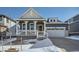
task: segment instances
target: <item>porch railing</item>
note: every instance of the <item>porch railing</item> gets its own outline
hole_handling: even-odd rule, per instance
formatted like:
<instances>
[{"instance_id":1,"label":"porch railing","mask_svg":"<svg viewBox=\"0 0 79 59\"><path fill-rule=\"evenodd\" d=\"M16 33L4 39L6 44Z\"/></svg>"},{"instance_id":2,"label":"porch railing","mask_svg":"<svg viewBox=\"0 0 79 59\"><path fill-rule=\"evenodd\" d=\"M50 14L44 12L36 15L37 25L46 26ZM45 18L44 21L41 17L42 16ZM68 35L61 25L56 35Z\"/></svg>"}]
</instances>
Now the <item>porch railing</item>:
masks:
<instances>
[{"instance_id":1,"label":"porch railing","mask_svg":"<svg viewBox=\"0 0 79 59\"><path fill-rule=\"evenodd\" d=\"M37 35L35 30L27 30L27 36L33 36Z\"/></svg>"},{"instance_id":2,"label":"porch railing","mask_svg":"<svg viewBox=\"0 0 79 59\"><path fill-rule=\"evenodd\" d=\"M48 36L47 32L43 31L37 31L37 38L40 37L48 37Z\"/></svg>"},{"instance_id":3,"label":"porch railing","mask_svg":"<svg viewBox=\"0 0 79 59\"><path fill-rule=\"evenodd\" d=\"M19 35L24 36L37 36L37 38L40 37L48 37L48 36L47 32L43 31L33 30L26 30L28 31L24 30L19 30Z\"/></svg>"},{"instance_id":4,"label":"porch railing","mask_svg":"<svg viewBox=\"0 0 79 59\"><path fill-rule=\"evenodd\" d=\"M33 36L37 35L35 30L26 30L28 31L24 30L19 30L18 33L18 35L25 36Z\"/></svg>"}]
</instances>

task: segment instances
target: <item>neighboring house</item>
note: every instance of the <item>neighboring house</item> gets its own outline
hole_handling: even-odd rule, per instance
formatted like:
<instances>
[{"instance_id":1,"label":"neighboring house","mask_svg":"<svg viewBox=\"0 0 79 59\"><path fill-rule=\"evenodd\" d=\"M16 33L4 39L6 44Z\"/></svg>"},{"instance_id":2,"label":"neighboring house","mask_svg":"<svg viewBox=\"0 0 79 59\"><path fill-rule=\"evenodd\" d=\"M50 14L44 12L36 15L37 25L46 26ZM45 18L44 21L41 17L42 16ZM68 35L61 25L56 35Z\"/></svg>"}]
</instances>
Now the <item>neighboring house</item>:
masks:
<instances>
[{"instance_id":1,"label":"neighboring house","mask_svg":"<svg viewBox=\"0 0 79 59\"><path fill-rule=\"evenodd\" d=\"M48 18L47 21L46 25L47 29L46 29L48 33L49 36L52 37L63 37L68 36L68 27L66 26L69 26L65 23L59 20L58 17L51 17L53 18Z\"/></svg>"},{"instance_id":2,"label":"neighboring house","mask_svg":"<svg viewBox=\"0 0 79 59\"><path fill-rule=\"evenodd\" d=\"M7 30L7 27L3 25L0 25L0 32L3 32Z\"/></svg>"},{"instance_id":3,"label":"neighboring house","mask_svg":"<svg viewBox=\"0 0 79 59\"><path fill-rule=\"evenodd\" d=\"M15 31L15 28L12 28L15 26L16 22L12 19L9 17L5 15L0 14L0 25L8 27L7 28L7 30L12 32L12 36ZM8 33L7 34L8 36Z\"/></svg>"},{"instance_id":4,"label":"neighboring house","mask_svg":"<svg viewBox=\"0 0 79 59\"><path fill-rule=\"evenodd\" d=\"M5 32L7 29L7 27L2 25L0 25L0 40L2 35L3 38L6 34L5 33Z\"/></svg>"},{"instance_id":5,"label":"neighboring house","mask_svg":"<svg viewBox=\"0 0 79 59\"><path fill-rule=\"evenodd\" d=\"M53 36L57 37L58 36L58 37L65 37L67 35L66 30L67 30L67 24L63 23L60 20L58 20L58 18L57 19L56 18L55 19L54 18L48 18L48 19L44 18L41 15L39 15L39 13L32 8L30 8L20 16L20 18L17 19L17 21L16 21L16 34L18 36L19 34L20 36L36 36L38 38L38 37L44 37L47 36L47 33L49 33L48 36L50 36L50 34L52 33L52 38ZM51 33L49 33L50 32L49 29L51 29L52 32ZM52 19L51 21L50 19ZM53 31L55 31L54 33ZM55 30L52 30L55 29ZM52 29L51 28L52 27ZM53 20L54 19L54 20ZM56 30L56 31L55 31ZM56 33L57 32L57 33ZM56 34L55 33L56 33Z\"/></svg>"},{"instance_id":6,"label":"neighboring house","mask_svg":"<svg viewBox=\"0 0 79 59\"><path fill-rule=\"evenodd\" d=\"M79 14L77 14L77 15L71 18L64 22L68 24L69 35L79 35L79 26L78 28L79 24Z\"/></svg>"}]
</instances>

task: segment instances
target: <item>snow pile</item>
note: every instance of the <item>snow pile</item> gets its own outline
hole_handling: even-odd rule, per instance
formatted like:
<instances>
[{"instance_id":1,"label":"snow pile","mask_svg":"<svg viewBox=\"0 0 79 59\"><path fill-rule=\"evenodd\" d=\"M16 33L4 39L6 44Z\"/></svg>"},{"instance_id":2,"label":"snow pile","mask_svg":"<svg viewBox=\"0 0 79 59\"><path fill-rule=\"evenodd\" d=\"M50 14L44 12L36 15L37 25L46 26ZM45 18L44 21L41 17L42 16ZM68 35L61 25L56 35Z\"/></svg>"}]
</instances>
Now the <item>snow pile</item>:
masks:
<instances>
[{"instance_id":1,"label":"snow pile","mask_svg":"<svg viewBox=\"0 0 79 59\"><path fill-rule=\"evenodd\" d=\"M73 40L79 40L79 36L68 36L70 37L65 37Z\"/></svg>"},{"instance_id":2,"label":"snow pile","mask_svg":"<svg viewBox=\"0 0 79 59\"><path fill-rule=\"evenodd\" d=\"M55 46L48 46L48 47L36 48L26 50L26 52L58 52L63 51L61 49Z\"/></svg>"},{"instance_id":3,"label":"snow pile","mask_svg":"<svg viewBox=\"0 0 79 59\"><path fill-rule=\"evenodd\" d=\"M29 49L25 51L29 52L56 52L61 51L61 49L57 47L53 44L52 43L50 40L51 39L46 38L48 39L45 39L41 41L37 41L36 44L35 44Z\"/></svg>"},{"instance_id":4,"label":"snow pile","mask_svg":"<svg viewBox=\"0 0 79 59\"><path fill-rule=\"evenodd\" d=\"M49 40L51 39L46 38L48 39L40 40L42 41L38 41L30 48L40 48L44 47L53 46L53 43Z\"/></svg>"}]
</instances>

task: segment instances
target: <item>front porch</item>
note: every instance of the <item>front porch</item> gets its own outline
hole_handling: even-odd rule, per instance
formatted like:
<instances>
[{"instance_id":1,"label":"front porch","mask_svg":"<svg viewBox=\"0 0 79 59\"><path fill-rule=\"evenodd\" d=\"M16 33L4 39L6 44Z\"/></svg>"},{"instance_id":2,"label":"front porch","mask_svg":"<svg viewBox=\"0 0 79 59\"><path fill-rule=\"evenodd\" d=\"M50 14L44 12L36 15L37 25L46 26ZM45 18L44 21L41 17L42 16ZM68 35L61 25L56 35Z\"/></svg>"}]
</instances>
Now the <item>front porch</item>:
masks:
<instances>
[{"instance_id":1,"label":"front porch","mask_svg":"<svg viewBox=\"0 0 79 59\"><path fill-rule=\"evenodd\" d=\"M18 22L17 20L16 27L16 35L19 36L36 36L37 38L40 37L45 37L46 33L46 23L47 22L43 21L38 20L40 21L36 21L32 20L34 21L30 20L30 21L19 20Z\"/></svg>"}]
</instances>

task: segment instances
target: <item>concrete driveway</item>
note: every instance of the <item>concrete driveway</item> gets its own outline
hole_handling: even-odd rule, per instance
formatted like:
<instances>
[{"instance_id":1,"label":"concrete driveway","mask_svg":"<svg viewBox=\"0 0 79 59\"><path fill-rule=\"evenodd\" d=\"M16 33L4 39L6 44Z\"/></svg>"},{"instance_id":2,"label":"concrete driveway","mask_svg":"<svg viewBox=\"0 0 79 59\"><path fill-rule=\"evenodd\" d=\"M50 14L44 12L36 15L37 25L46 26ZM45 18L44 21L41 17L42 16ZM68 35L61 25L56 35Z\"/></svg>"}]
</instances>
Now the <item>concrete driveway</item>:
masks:
<instances>
[{"instance_id":1,"label":"concrete driveway","mask_svg":"<svg viewBox=\"0 0 79 59\"><path fill-rule=\"evenodd\" d=\"M58 47L66 49L67 52L72 52L79 51L79 40L74 40L66 38L50 38L50 39L54 45L56 45Z\"/></svg>"}]
</instances>

